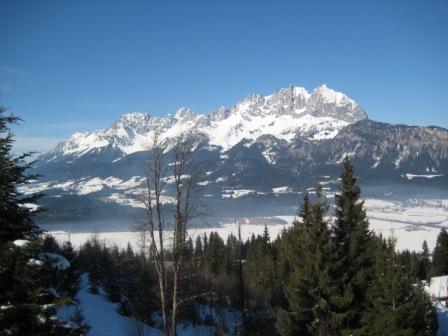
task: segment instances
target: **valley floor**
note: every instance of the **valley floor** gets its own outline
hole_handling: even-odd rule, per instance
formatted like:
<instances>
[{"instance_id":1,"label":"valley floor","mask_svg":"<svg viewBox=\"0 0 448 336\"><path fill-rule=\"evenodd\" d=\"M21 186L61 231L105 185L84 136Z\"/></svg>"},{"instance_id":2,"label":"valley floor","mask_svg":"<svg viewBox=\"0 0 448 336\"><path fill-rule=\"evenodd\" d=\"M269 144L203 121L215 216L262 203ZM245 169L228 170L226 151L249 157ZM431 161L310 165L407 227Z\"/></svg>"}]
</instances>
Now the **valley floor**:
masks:
<instances>
[{"instance_id":1,"label":"valley floor","mask_svg":"<svg viewBox=\"0 0 448 336\"><path fill-rule=\"evenodd\" d=\"M366 198L365 203L371 229L377 233L387 237L392 236L397 239L397 247L400 251L406 249L419 251L425 239L431 251L434 247L441 227L448 227L448 199L418 199L394 200ZM129 231L115 232L93 231L91 232L81 232L71 233L67 231L52 231L48 232L61 241L70 240L75 246L79 246L94 235L107 245L115 244L123 248L129 243L135 248L139 249L140 235L136 232ZM268 228L271 237L275 238L286 227L290 226L295 218L293 214L283 216L267 217L248 217L238 219L242 224L242 239L249 239L253 232L255 235L263 233L265 223ZM199 235L208 234L212 231L218 232L224 240L230 233L237 234L237 228L234 221L230 223L216 223L204 228L197 228L189 230L189 235L194 239Z\"/></svg>"}]
</instances>

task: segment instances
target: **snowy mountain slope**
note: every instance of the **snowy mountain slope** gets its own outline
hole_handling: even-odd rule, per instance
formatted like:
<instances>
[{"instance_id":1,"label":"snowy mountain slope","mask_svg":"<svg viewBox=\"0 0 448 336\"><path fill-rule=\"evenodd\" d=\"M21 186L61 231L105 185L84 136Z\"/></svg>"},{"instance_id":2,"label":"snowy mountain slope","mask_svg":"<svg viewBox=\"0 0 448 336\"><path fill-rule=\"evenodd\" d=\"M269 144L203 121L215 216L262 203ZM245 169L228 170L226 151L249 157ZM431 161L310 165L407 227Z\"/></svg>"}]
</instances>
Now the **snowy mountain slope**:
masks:
<instances>
[{"instance_id":1,"label":"snowy mountain slope","mask_svg":"<svg viewBox=\"0 0 448 336\"><path fill-rule=\"evenodd\" d=\"M253 140L264 134L269 134L281 139L290 141L298 135L317 140L335 137L338 131L349 124L367 118L366 114L358 104L343 94L322 85L311 92L299 87L292 87L285 89L281 89L268 96L253 94L248 96L231 108L220 108L207 115L196 114L187 108L180 108L174 116L170 115L163 117L153 117L145 113L134 113L126 114L108 128L93 132L75 133L68 140L61 143L52 151L44 155L47 161L54 161L60 156L68 156L79 157L91 152L97 152L107 150L114 153L116 159L122 156L147 149L151 143L151 138L154 132L159 132L166 139L171 139L187 132L201 134L206 137L211 145L221 146L225 151L244 139Z\"/></svg>"}]
</instances>

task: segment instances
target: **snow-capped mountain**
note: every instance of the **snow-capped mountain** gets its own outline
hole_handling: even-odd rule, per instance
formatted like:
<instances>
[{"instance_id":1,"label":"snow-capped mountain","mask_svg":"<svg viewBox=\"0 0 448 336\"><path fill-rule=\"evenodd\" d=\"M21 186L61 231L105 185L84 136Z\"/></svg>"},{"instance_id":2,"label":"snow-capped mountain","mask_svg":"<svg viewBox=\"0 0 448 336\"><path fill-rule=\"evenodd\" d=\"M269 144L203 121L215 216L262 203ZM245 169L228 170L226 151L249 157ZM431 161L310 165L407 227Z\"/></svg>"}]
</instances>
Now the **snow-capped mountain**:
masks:
<instances>
[{"instance_id":1,"label":"snow-capped mountain","mask_svg":"<svg viewBox=\"0 0 448 336\"><path fill-rule=\"evenodd\" d=\"M262 135L269 134L281 139L289 141L298 136L303 136L313 140L333 138L343 127L367 117L364 111L356 102L339 92L334 91L324 84L310 92L300 87L292 87L285 89L281 89L268 96L253 94L248 96L231 108L222 107L207 115L197 114L185 107L180 108L175 114L162 117L153 117L148 114L136 112L124 115L108 128L94 132L75 133L68 140L61 143L51 152L52 156L48 160L54 159L59 155L81 156L89 152L112 148L117 150L117 154L125 155L148 149L151 144L151 135L158 131L164 139L170 139L187 132L199 134L206 137L210 145L220 146L225 151L244 139L253 141Z\"/></svg>"},{"instance_id":2,"label":"snow-capped mountain","mask_svg":"<svg viewBox=\"0 0 448 336\"><path fill-rule=\"evenodd\" d=\"M376 185L380 184L408 186L412 184L433 188L448 188L448 130L437 127L420 127L387 124L369 120L361 106L345 95L323 85L310 92L303 88L293 87L279 90L267 96L251 94L230 108L221 107L207 115L197 114L187 108L181 108L173 115L153 117L145 113L125 114L108 128L95 132L77 133L51 151L42 155L36 163L34 172L43 176L37 182L20 188L25 193L44 192L47 196L40 201L47 210L41 215L44 222L85 221L124 218L125 223L139 211L132 195L144 186L145 169L152 136L155 132L168 141L187 132L195 136L196 142L193 157L199 171L203 173L199 182L205 202L221 214L254 211L261 217L288 206L294 210L297 205L297 193L305 191L319 182L329 190L334 190L344 156L351 158L363 184ZM172 184L168 178L163 202L169 203Z\"/></svg>"}]
</instances>

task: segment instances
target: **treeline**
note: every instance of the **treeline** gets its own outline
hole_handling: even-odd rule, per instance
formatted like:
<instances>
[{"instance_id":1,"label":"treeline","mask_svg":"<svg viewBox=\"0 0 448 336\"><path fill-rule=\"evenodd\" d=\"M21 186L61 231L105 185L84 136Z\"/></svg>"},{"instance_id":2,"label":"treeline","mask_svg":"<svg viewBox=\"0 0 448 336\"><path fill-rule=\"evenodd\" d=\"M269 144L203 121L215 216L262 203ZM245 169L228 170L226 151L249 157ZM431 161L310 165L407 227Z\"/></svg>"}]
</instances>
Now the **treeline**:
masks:
<instances>
[{"instance_id":1,"label":"treeline","mask_svg":"<svg viewBox=\"0 0 448 336\"><path fill-rule=\"evenodd\" d=\"M184 262L179 290L183 302L180 306L180 317L194 323L216 323L218 332L226 331L229 326L219 325L211 318L206 322L197 315L198 305L211 305L215 307L225 307L242 311L240 323L236 330L243 335L435 335L438 328L435 310L421 283L431 276L448 274L448 234L442 229L431 261L426 241L421 253L407 251L397 252L394 239L386 239L371 233L352 165L347 160L344 165L340 190L335 199L335 220L327 219L328 206L318 186L314 197L305 196L298 212L298 218L289 229L285 229L277 238L271 239L268 230L243 242L231 233L225 241L215 232L187 240L184 249ZM105 289L111 300L117 303L121 314L131 314L152 325L151 315L159 309L157 279L151 257L142 253L135 253L130 246L124 250L102 246L93 238L79 250L79 259L84 271L89 272L91 292L95 292L99 286ZM166 265L170 277L170 253L168 249Z\"/></svg>"}]
</instances>

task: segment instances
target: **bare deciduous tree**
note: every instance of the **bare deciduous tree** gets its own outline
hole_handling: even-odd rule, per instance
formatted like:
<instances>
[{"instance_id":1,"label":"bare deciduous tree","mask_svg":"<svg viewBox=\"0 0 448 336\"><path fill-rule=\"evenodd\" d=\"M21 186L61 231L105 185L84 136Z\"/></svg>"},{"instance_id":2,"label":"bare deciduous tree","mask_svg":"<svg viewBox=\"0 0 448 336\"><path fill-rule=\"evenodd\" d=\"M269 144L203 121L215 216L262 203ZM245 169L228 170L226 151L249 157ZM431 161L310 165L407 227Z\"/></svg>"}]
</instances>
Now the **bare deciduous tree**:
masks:
<instances>
[{"instance_id":1,"label":"bare deciduous tree","mask_svg":"<svg viewBox=\"0 0 448 336\"><path fill-rule=\"evenodd\" d=\"M165 239L164 235L165 229L165 220L164 216L161 196L166 180L167 167L165 159L166 144L160 140L160 133L154 133L152 141L151 155L146 166L146 176L144 192L136 198L144 205L146 217L144 225L141 226L142 242L142 248L148 247L151 257L154 261L156 271L158 276L158 280L161 310L163 322L163 331L165 335L169 335L169 326L167 310L167 295L165 257L165 250L164 245ZM149 239L149 246L144 242Z\"/></svg>"},{"instance_id":2,"label":"bare deciduous tree","mask_svg":"<svg viewBox=\"0 0 448 336\"><path fill-rule=\"evenodd\" d=\"M239 279L240 301L241 299L240 305L242 316L243 328L244 330L245 316L245 293L244 289L243 268L243 253L242 248L243 244L241 230L241 221L237 219L236 224L237 228L238 244L238 248L239 270Z\"/></svg>"},{"instance_id":3,"label":"bare deciduous tree","mask_svg":"<svg viewBox=\"0 0 448 336\"><path fill-rule=\"evenodd\" d=\"M178 138L173 150L174 152L174 159L173 166L175 190L175 210L173 228L173 243L172 247L173 269L172 314L172 331L174 336L176 336L177 314L177 310L179 305L187 300L178 300L179 292L179 282L183 266L185 265L184 255L185 247L187 240L187 228L191 221L205 215L205 213L198 204L195 194L197 188L198 176L197 171L195 170L191 161L191 155L193 147L193 140L188 136L183 138Z\"/></svg>"},{"instance_id":4,"label":"bare deciduous tree","mask_svg":"<svg viewBox=\"0 0 448 336\"><path fill-rule=\"evenodd\" d=\"M187 228L192 220L206 214L196 202L195 191L198 180L190 158L193 143L190 137L179 137L170 149L165 142L160 140L160 134L156 133L153 137L150 159L147 164L146 183L143 195L137 198L144 206L146 214L146 220L141 230L143 240L142 247L149 247L150 256L154 261L158 277L161 310L163 321L163 334L176 336L177 314L178 306L187 299L179 299L179 282L181 278L181 273L185 264L184 251L187 238ZM171 253L172 257L172 287L171 298L172 304L170 315L168 310L167 275L167 260L165 244L168 240L168 232L172 233ZM169 173L173 173L170 177L174 182L174 210L168 209L171 207L162 205L162 193L164 192ZM149 240L149 244L144 243L145 239ZM167 162L169 158L173 159L171 163ZM171 319L171 330L168 324Z\"/></svg>"}]
</instances>

